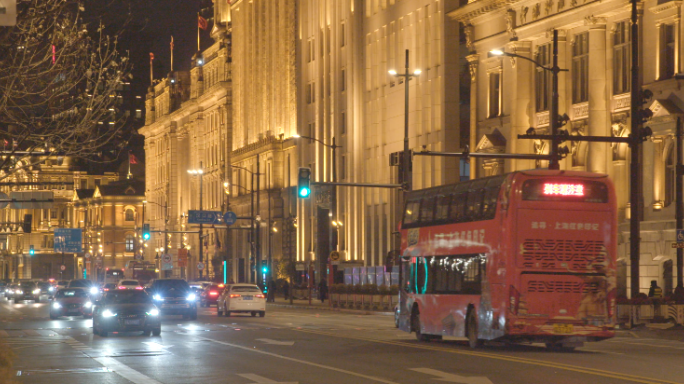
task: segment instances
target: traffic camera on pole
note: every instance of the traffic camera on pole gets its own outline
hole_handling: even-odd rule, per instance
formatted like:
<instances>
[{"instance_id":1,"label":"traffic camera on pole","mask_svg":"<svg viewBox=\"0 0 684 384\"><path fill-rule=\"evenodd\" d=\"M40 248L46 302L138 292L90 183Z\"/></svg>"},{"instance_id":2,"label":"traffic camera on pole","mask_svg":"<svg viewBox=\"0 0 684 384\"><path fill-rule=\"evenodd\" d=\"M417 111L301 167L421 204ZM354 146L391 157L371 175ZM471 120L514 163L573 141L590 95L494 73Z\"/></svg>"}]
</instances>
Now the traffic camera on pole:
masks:
<instances>
[{"instance_id":1,"label":"traffic camera on pole","mask_svg":"<svg viewBox=\"0 0 684 384\"><path fill-rule=\"evenodd\" d=\"M150 225L148 224L143 224L142 231L142 237L145 241L149 240L151 236L150 233Z\"/></svg>"},{"instance_id":2,"label":"traffic camera on pole","mask_svg":"<svg viewBox=\"0 0 684 384\"><path fill-rule=\"evenodd\" d=\"M308 198L311 193L310 183L311 173L311 168L300 167L298 174L298 190L297 188L299 198Z\"/></svg>"}]
</instances>

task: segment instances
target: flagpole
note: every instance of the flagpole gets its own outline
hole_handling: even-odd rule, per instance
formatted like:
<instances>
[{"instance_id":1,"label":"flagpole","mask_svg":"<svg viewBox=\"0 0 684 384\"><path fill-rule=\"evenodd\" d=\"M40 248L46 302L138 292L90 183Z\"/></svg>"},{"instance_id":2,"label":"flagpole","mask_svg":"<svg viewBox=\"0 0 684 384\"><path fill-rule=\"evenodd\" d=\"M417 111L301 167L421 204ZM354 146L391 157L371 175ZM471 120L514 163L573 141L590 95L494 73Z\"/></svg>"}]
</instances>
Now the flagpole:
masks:
<instances>
[{"instance_id":1,"label":"flagpole","mask_svg":"<svg viewBox=\"0 0 684 384\"><path fill-rule=\"evenodd\" d=\"M196 23L198 24L197 29L197 36L198 52L200 52L200 27L199 22L200 18L200 14L198 11L197 16L198 16L197 19L198 22Z\"/></svg>"},{"instance_id":2,"label":"flagpole","mask_svg":"<svg viewBox=\"0 0 684 384\"><path fill-rule=\"evenodd\" d=\"M150 78L151 86L154 86L153 79L153 65L154 55L151 51L150 53Z\"/></svg>"},{"instance_id":3,"label":"flagpole","mask_svg":"<svg viewBox=\"0 0 684 384\"><path fill-rule=\"evenodd\" d=\"M132 175L131 172L131 152L129 151L128 155L129 161L128 172L127 179L130 179Z\"/></svg>"},{"instance_id":4,"label":"flagpole","mask_svg":"<svg viewBox=\"0 0 684 384\"><path fill-rule=\"evenodd\" d=\"M173 59L174 47L174 43L173 36L171 36L171 68L171 72L173 72Z\"/></svg>"}]
</instances>

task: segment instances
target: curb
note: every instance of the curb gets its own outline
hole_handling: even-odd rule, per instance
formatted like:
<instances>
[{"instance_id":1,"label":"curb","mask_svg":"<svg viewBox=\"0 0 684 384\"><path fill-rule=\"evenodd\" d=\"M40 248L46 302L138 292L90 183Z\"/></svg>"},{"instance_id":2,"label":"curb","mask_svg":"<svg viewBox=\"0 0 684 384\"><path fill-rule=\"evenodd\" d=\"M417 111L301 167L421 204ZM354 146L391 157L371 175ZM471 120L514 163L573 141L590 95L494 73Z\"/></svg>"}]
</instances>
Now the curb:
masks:
<instances>
[{"instance_id":1,"label":"curb","mask_svg":"<svg viewBox=\"0 0 684 384\"><path fill-rule=\"evenodd\" d=\"M294 309L311 310L317 310L332 311L344 313L355 314L370 315L393 316L393 312L385 312L365 310L360 310L344 309L332 307L317 306L313 306L282 304L267 303L267 307L273 307Z\"/></svg>"}]
</instances>

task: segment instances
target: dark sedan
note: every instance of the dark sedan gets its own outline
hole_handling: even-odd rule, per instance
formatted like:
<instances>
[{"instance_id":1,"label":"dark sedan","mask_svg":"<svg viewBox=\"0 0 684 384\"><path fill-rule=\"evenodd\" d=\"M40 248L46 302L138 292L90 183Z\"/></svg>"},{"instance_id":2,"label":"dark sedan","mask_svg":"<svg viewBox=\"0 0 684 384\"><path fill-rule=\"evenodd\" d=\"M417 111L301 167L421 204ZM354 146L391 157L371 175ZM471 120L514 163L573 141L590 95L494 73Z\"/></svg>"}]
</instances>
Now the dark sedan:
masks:
<instances>
[{"instance_id":1,"label":"dark sedan","mask_svg":"<svg viewBox=\"0 0 684 384\"><path fill-rule=\"evenodd\" d=\"M105 293L101 301L97 301L93 316L93 333L105 337L111 332L129 332L142 331L145 336L152 334L158 337L161 333L161 325L159 313L159 309L154 305L151 297L145 292L141 290L114 290Z\"/></svg>"},{"instance_id":2,"label":"dark sedan","mask_svg":"<svg viewBox=\"0 0 684 384\"><path fill-rule=\"evenodd\" d=\"M223 284L215 284L207 287L200 293L200 303L201 307L208 307L213 304L216 305L219 297L224 288L225 288Z\"/></svg>"},{"instance_id":3,"label":"dark sedan","mask_svg":"<svg viewBox=\"0 0 684 384\"><path fill-rule=\"evenodd\" d=\"M65 288L58 290L50 307L50 318L54 320L62 316L82 316L89 319L92 315L92 302L86 290L82 288Z\"/></svg>"},{"instance_id":4,"label":"dark sedan","mask_svg":"<svg viewBox=\"0 0 684 384\"><path fill-rule=\"evenodd\" d=\"M17 289L15 289L13 298L16 304L20 301L27 301L31 300L36 302L40 302L40 288L33 282L22 282Z\"/></svg>"}]
</instances>

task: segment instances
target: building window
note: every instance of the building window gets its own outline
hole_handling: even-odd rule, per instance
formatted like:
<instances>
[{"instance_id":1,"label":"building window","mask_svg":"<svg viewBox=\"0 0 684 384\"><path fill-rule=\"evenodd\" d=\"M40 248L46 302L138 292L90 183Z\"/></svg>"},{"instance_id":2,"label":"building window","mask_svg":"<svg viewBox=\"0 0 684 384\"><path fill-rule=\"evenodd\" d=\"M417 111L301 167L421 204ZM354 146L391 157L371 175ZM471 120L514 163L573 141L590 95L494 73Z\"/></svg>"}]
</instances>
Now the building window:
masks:
<instances>
[{"instance_id":1,"label":"building window","mask_svg":"<svg viewBox=\"0 0 684 384\"><path fill-rule=\"evenodd\" d=\"M126 209L125 214L125 221L134 221L134 210L132 209Z\"/></svg>"},{"instance_id":2,"label":"building window","mask_svg":"<svg viewBox=\"0 0 684 384\"><path fill-rule=\"evenodd\" d=\"M538 52L535 59L541 66L536 66L535 81L536 113L537 112L549 111L549 102L551 94L552 80L552 72L540 67L543 66L549 68L551 67L551 62L552 48L551 44L546 44L538 47Z\"/></svg>"},{"instance_id":3,"label":"building window","mask_svg":"<svg viewBox=\"0 0 684 384\"><path fill-rule=\"evenodd\" d=\"M500 116L501 85L501 75L499 71L489 73L489 118Z\"/></svg>"},{"instance_id":4,"label":"building window","mask_svg":"<svg viewBox=\"0 0 684 384\"><path fill-rule=\"evenodd\" d=\"M340 27L340 46L343 47L346 45L345 32L345 23L342 23Z\"/></svg>"},{"instance_id":5,"label":"building window","mask_svg":"<svg viewBox=\"0 0 684 384\"><path fill-rule=\"evenodd\" d=\"M340 159L340 180L344 180L347 178L346 173L346 155L342 155Z\"/></svg>"},{"instance_id":6,"label":"building window","mask_svg":"<svg viewBox=\"0 0 684 384\"><path fill-rule=\"evenodd\" d=\"M88 180L86 179L80 179L80 189L87 189L88 185Z\"/></svg>"},{"instance_id":7,"label":"building window","mask_svg":"<svg viewBox=\"0 0 684 384\"><path fill-rule=\"evenodd\" d=\"M135 239L133 235L131 234L127 234L125 238L125 248L126 252L133 252L135 248Z\"/></svg>"},{"instance_id":8,"label":"building window","mask_svg":"<svg viewBox=\"0 0 684 384\"><path fill-rule=\"evenodd\" d=\"M630 25L629 21L617 22L613 38L613 55L614 59L613 72L613 94L615 95L630 92L631 88L631 78L630 74L631 66L631 52Z\"/></svg>"},{"instance_id":9,"label":"building window","mask_svg":"<svg viewBox=\"0 0 684 384\"><path fill-rule=\"evenodd\" d=\"M340 91L345 91L346 89L346 70L344 69L342 69L341 74L341 78Z\"/></svg>"},{"instance_id":10,"label":"building window","mask_svg":"<svg viewBox=\"0 0 684 384\"><path fill-rule=\"evenodd\" d=\"M659 80L671 78L674 74L675 70L675 24L663 24L660 28L660 55L659 60L660 64L659 69L660 71L659 76Z\"/></svg>"},{"instance_id":11,"label":"building window","mask_svg":"<svg viewBox=\"0 0 684 384\"><path fill-rule=\"evenodd\" d=\"M95 179L95 186L100 186L101 184L101 179Z\"/></svg>"},{"instance_id":12,"label":"building window","mask_svg":"<svg viewBox=\"0 0 684 384\"><path fill-rule=\"evenodd\" d=\"M574 104L588 101L588 58L589 47L588 43L589 38L587 32L576 35L576 40L572 50L572 100Z\"/></svg>"},{"instance_id":13,"label":"building window","mask_svg":"<svg viewBox=\"0 0 684 384\"><path fill-rule=\"evenodd\" d=\"M315 59L314 52L314 45L313 40L309 40L308 43L308 62L310 62Z\"/></svg>"},{"instance_id":14,"label":"building window","mask_svg":"<svg viewBox=\"0 0 684 384\"><path fill-rule=\"evenodd\" d=\"M341 112L340 129L340 134L342 135L346 134L346 112L342 111L344 112Z\"/></svg>"},{"instance_id":15,"label":"building window","mask_svg":"<svg viewBox=\"0 0 684 384\"><path fill-rule=\"evenodd\" d=\"M666 207L673 203L675 199L675 195L676 191L675 189L676 173L676 152L675 145L671 145L669 150L666 156L665 163L665 187L664 206Z\"/></svg>"}]
</instances>

